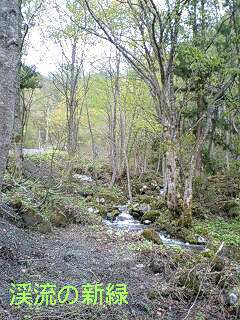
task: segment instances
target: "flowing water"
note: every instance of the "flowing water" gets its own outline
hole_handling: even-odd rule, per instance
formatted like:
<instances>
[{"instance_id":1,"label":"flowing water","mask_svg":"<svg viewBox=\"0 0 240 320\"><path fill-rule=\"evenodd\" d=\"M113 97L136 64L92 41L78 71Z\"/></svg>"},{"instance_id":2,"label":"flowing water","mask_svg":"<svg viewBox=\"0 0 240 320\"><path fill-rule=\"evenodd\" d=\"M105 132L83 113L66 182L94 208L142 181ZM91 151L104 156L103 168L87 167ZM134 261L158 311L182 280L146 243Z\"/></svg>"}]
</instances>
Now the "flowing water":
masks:
<instances>
[{"instance_id":1,"label":"flowing water","mask_svg":"<svg viewBox=\"0 0 240 320\"><path fill-rule=\"evenodd\" d=\"M118 209L120 213L116 218L112 221L108 219L104 219L104 223L110 227L116 228L121 230L130 231L139 231L143 230L148 226L135 219L129 212L129 210L127 205L123 205L125 206L119 206ZM204 245L190 244L189 243L171 238L167 234L163 232L159 232L159 236L163 243L164 244L170 246L176 246L181 247L198 250L204 250L205 246Z\"/></svg>"}]
</instances>

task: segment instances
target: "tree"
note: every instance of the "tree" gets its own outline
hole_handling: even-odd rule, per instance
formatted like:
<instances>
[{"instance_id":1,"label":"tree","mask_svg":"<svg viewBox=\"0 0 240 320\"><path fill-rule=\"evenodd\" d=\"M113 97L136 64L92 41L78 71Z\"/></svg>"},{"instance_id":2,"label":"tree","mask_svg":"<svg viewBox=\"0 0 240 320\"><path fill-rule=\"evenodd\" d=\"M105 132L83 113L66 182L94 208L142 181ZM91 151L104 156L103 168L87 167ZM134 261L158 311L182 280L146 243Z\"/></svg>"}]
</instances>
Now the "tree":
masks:
<instances>
[{"instance_id":1,"label":"tree","mask_svg":"<svg viewBox=\"0 0 240 320\"><path fill-rule=\"evenodd\" d=\"M19 70L20 68L20 77L22 77L25 67L25 72L27 67L22 66L22 58L24 51L27 51L27 37L34 25L35 21L40 14L41 10L43 7L44 0L21 0L20 3L21 17L22 15L23 33L21 39L20 54L21 58L19 59L21 60ZM23 134L24 130L23 125L24 121L23 114L24 106L22 105L23 99L22 100L23 95L23 91L18 93L18 100L16 105L16 109L14 123L14 140L15 162L15 175L21 179L22 174L23 164ZM27 74L24 75L27 76Z\"/></svg>"},{"instance_id":2,"label":"tree","mask_svg":"<svg viewBox=\"0 0 240 320\"><path fill-rule=\"evenodd\" d=\"M178 179L177 156L178 143L177 138L179 135L178 129L179 113L175 100L173 70L175 54L177 44L182 13L187 3L177 0L171 6L167 1L166 8L163 9L153 1L133 1L129 0L125 2L115 1L108 4L101 5L97 8L92 6L88 1L84 1L85 7L92 18L96 25L95 30L100 28L101 32L89 30L101 37L111 42L116 47L149 87L152 96L155 104L156 112L163 129L163 137L167 147L164 155L166 164L164 176L165 189L168 207L173 210L177 210L179 205L177 196L178 192ZM121 30L114 25L116 15L122 26ZM128 15L124 17L118 12L128 12Z\"/></svg>"},{"instance_id":3,"label":"tree","mask_svg":"<svg viewBox=\"0 0 240 320\"><path fill-rule=\"evenodd\" d=\"M14 116L14 112L18 98L18 93L20 81L19 80L18 72L20 64L21 31L21 24L20 1L16 0L2 0L0 6L0 71L1 75L0 82L0 188L2 187L3 177L6 167L6 165L13 127ZM0 200L1 202L1 195Z\"/></svg>"},{"instance_id":4,"label":"tree","mask_svg":"<svg viewBox=\"0 0 240 320\"><path fill-rule=\"evenodd\" d=\"M79 125L83 107L84 106L88 89L87 79L84 75L84 70L85 56L87 48L87 39L86 34L83 33L79 27L78 22L82 20L82 17L77 10L77 8L73 5L71 1L66 1L66 7L56 4L56 9L62 23L61 27L52 32L52 37L55 39L56 43L60 45L62 54L62 59L58 64L58 72L53 74L53 81L55 86L65 100L67 121L68 141L67 149L70 156L72 157L76 153L79 139ZM80 96L80 77L84 77L83 92L82 96Z\"/></svg>"},{"instance_id":5,"label":"tree","mask_svg":"<svg viewBox=\"0 0 240 320\"><path fill-rule=\"evenodd\" d=\"M36 72L36 68L33 66L29 66L23 65L21 66L20 75L20 105L17 111L21 113L18 116L20 120L21 124L21 140L24 142L30 113L33 102L34 94L36 89L41 88L40 81L40 74Z\"/></svg>"},{"instance_id":6,"label":"tree","mask_svg":"<svg viewBox=\"0 0 240 320\"><path fill-rule=\"evenodd\" d=\"M216 29L214 23L210 23L210 17L206 24L206 8L210 8L211 4L204 1L193 1L195 11L200 7L200 18L201 46L196 40L197 14L196 12L192 30L186 22L190 16L184 17L189 5L189 1L165 1L161 3L153 0L137 0L96 2L78 0L83 3L86 12L86 21L92 21L82 28L114 45L148 86L154 102L158 120L162 128L162 138L164 145L163 161L164 165L164 187L168 208L176 212L183 212L183 218L179 221L185 225L189 225L192 220L192 184L201 149L209 130L208 121L211 111L233 83L234 77L227 77L223 83L217 85L212 92L212 86L206 86L204 82L206 78L212 80L211 76L221 69L217 61L211 58L211 53L207 52L214 42L206 36L214 34ZM187 123L182 117L182 112L185 106L189 104L189 98L193 100L192 91L187 87L187 94L181 94L180 87L185 86L180 76L175 73L178 62L177 55L181 46L186 42L190 47L190 64L182 64L186 68L190 68L187 84L194 80L197 85L194 89L197 101L198 115L195 123ZM184 175L180 175L181 165L184 161L185 155L182 149L182 142L191 139L191 146L188 151L187 165L184 169ZM205 98L206 90L209 94L209 102ZM200 62L196 61L198 57L202 58ZM195 130L195 138L191 136ZM186 32L189 36L186 41ZM205 53L200 50L204 47Z\"/></svg>"}]
</instances>

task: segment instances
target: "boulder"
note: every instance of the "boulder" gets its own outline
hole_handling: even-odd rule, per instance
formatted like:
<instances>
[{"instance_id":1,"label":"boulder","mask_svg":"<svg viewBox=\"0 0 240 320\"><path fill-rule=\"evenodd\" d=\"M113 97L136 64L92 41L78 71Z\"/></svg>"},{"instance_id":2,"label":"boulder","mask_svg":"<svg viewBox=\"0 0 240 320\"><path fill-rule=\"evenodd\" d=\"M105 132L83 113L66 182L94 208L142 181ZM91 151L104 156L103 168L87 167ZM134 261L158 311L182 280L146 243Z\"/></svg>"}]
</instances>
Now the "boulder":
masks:
<instances>
[{"instance_id":1,"label":"boulder","mask_svg":"<svg viewBox=\"0 0 240 320\"><path fill-rule=\"evenodd\" d=\"M149 212L151 210L151 206L150 205L145 203L141 203L139 206L139 211L143 213Z\"/></svg>"},{"instance_id":2,"label":"boulder","mask_svg":"<svg viewBox=\"0 0 240 320\"><path fill-rule=\"evenodd\" d=\"M158 258L153 258L150 263L149 266L149 267L155 274L159 273L163 273L164 271L164 263L159 259L161 258L156 257Z\"/></svg>"},{"instance_id":3,"label":"boulder","mask_svg":"<svg viewBox=\"0 0 240 320\"><path fill-rule=\"evenodd\" d=\"M144 214L145 213L150 211L151 210L151 206L149 204L145 203L136 203L132 204L130 208L129 208L132 214L134 215L143 216Z\"/></svg>"},{"instance_id":4,"label":"boulder","mask_svg":"<svg viewBox=\"0 0 240 320\"><path fill-rule=\"evenodd\" d=\"M200 286L200 280L195 270L191 270L189 273L189 270L182 270L180 274L177 278L177 283L176 281L177 286L182 287L183 287L189 290L195 295L199 292Z\"/></svg>"},{"instance_id":5,"label":"boulder","mask_svg":"<svg viewBox=\"0 0 240 320\"><path fill-rule=\"evenodd\" d=\"M215 256L212 262L212 271L217 271L219 272L223 270L225 266L225 261L223 257Z\"/></svg>"},{"instance_id":6,"label":"boulder","mask_svg":"<svg viewBox=\"0 0 240 320\"><path fill-rule=\"evenodd\" d=\"M30 228L35 226L44 221L43 217L34 210L35 209L29 208L24 208L24 210L20 213L24 226Z\"/></svg>"},{"instance_id":7,"label":"boulder","mask_svg":"<svg viewBox=\"0 0 240 320\"><path fill-rule=\"evenodd\" d=\"M153 229L149 228L148 228L144 230L142 234L144 238L155 243L160 245L161 243L162 245L162 242L160 238L158 233Z\"/></svg>"},{"instance_id":8,"label":"boulder","mask_svg":"<svg viewBox=\"0 0 240 320\"><path fill-rule=\"evenodd\" d=\"M203 244L203 245L207 243L207 241L204 237L200 236L198 236L197 239L197 243L199 244Z\"/></svg>"},{"instance_id":9,"label":"boulder","mask_svg":"<svg viewBox=\"0 0 240 320\"><path fill-rule=\"evenodd\" d=\"M145 185L143 185L141 189L140 187L140 193L145 193L148 189L149 188Z\"/></svg>"},{"instance_id":10,"label":"boulder","mask_svg":"<svg viewBox=\"0 0 240 320\"><path fill-rule=\"evenodd\" d=\"M60 211L56 211L52 214L51 218L51 222L54 226L59 227L63 227L67 225L68 224L68 220L66 216L61 212Z\"/></svg>"},{"instance_id":11,"label":"boulder","mask_svg":"<svg viewBox=\"0 0 240 320\"><path fill-rule=\"evenodd\" d=\"M41 223L37 225L37 229L40 233L47 234L51 233L52 231L52 227L49 221L45 221L41 222Z\"/></svg>"},{"instance_id":12,"label":"boulder","mask_svg":"<svg viewBox=\"0 0 240 320\"><path fill-rule=\"evenodd\" d=\"M147 220L151 220L149 221L153 222L160 216L160 212L155 210L151 210L145 213L144 214L142 218L142 221Z\"/></svg>"},{"instance_id":13,"label":"boulder","mask_svg":"<svg viewBox=\"0 0 240 320\"><path fill-rule=\"evenodd\" d=\"M151 221L149 220L145 220L144 219L143 224L147 225L151 224Z\"/></svg>"},{"instance_id":14,"label":"boulder","mask_svg":"<svg viewBox=\"0 0 240 320\"><path fill-rule=\"evenodd\" d=\"M117 210L113 210L113 211L107 213L107 218L112 221L113 220L121 213Z\"/></svg>"}]
</instances>

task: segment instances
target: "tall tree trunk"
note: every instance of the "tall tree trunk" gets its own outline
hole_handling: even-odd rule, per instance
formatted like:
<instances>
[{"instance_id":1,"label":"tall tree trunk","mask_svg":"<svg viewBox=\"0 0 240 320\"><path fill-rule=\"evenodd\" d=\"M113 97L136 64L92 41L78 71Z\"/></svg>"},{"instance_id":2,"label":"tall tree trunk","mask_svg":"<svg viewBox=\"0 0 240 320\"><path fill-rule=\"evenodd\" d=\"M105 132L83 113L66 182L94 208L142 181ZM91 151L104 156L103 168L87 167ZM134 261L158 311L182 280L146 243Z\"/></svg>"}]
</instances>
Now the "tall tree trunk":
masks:
<instances>
[{"instance_id":1,"label":"tall tree trunk","mask_svg":"<svg viewBox=\"0 0 240 320\"><path fill-rule=\"evenodd\" d=\"M192 222L192 206L193 190L192 186L193 182L195 168L196 166L196 161L198 156L197 152L196 154L192 156L189 167L189 170L185 180L184 194L183 199L183 205L182 209L183 213L182 220L182 225L186 227L188 227Z\"/></svg>"},{"instance_id":2,"label":"tall tree trunk","mask_svg":"<svg viewBox=\"0 0 240 320\"><path fill-rule=\"evenodd\" d=\"M16 178L21 178L23 169L23 136L21 118L19 114L20 110L20 102L18 98L17 100L15 113L14 128L14 151L15 163L14 174Z\"/></svg>"},{"instance_id":3,"label":"tall tree trunk","mask_svg":"<svg viewBox=\"0 0 240 320\"><path fill-rule=\"evenodd\" d=\"M117 146L117 113L119 101L120 89L119 83L120 71L120 57L119 53L116 53L116 71L115 76L112 80L113 106L112 104L111 111L111 133L110 131L111 138L110 136L111 142L111 153L112 171L112 175L110 185L111 188L115 183L116 177L117 177L118 167L118 162L117 155L118 157ZM121 117L121 109L120 111L120 127L121 125L122 124ZM121 159L119 159L119 162L121 166ZM120 133L122 132L121 127L120 129Z\"/></svg>"},{"instance_id":4,"label":"tall tree trunk","mask_svg":"<svg viewBox=\"0 0 240 320\"><path fill-rule=\"evenodd\" d=\"M77 51L77 41L75 38L72 47L71 65L70 78L70 93L68 106L68 151L70 156L73 156L75 153L77 148L78 138L78 109L76 96L77 94L78 79L79 71L77 65L76 67Z\"/></svg>"},{"instance_id":5,"label":"tall tree trunk","mask_svg":"<svg viewBox=\"0 0 240 320\"><path fill-rule=\"evenodd\" d=\"M20 178L22 174L23 166L23 131L21 117L21 105L20 88L20 84L19 82L18 88L16 104L15 108L14 129L14 148L15 166L14 175L18 178ZM21 41L21 43L19 47L19 58L18 73L20 72L22 55L23 41L21 34L21 27L20 29L19 27L18 32L19 41ZM19 23L21 26L22 22L22 16L21 11L22 1L20 1L19 8L20 12Z\"/></svg>"},{"instance_id":6,"label":"tall tree trunk","mask_svg":"<svg viewBox=\"0 0 240 320\"><path fill-rule=\"evenodd\" d=\"M6 167L7 159L10 146L14 120L14 113L18 97L19 81L18 70L20 62L20 39L21 25L20 2L16 0L1 0L0 11L0 75L1 73L0 82L0 190L3 182L3 177ZM0 194L0 204L2 201L1 192Z\"/></svg>"},{"instance_id":7,"label":"tall tree trunk","mask_svg":"<svg viewBox=\"0 0 240 320\"><path fill-rule=\"evenodd\" d=\"M87 114L88 124L90 134L91 138L92 155L93 162L94 161L95 161L97 156L96 149L95 141L94 136L92 125L90 117L89 109L87 99L85 99L85 105Z\"/></svg>"},{"instance_id":8,"label":"tall tree trunk","mask_svg":"<svg viewBox=\"0 0 240 320\"><path fill-rule=\"evenodd\" d=\"M196 135L196 141L198 141L201 139L203 132L204 128L203 127L203 115L206 109L206 103L203 95L202 94L199 94L198 98L197 96L197 119L198 123L197 123L195 135ZM202 148L198 150L198 152L196 160L196 175L201 175L203 170L203 169L202 149Z\"/></svg>"}]
</instances>

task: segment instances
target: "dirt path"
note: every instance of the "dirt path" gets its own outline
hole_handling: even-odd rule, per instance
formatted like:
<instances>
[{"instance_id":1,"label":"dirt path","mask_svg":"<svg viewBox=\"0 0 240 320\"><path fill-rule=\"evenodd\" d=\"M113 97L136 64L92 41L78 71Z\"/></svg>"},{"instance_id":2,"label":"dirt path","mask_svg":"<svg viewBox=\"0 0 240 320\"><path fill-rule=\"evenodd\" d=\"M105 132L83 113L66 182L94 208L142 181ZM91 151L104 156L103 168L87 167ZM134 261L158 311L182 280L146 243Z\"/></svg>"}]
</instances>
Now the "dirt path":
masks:
<instances>
[{"instance_id":1,"label":"dirt path","mask_svg":"<svg viewBox=\"0 0 240 320\"><path fill-rule=\"evenodd\" d=\"M139 232L124 233L102 226L92 226L72 225L62 229L55 229L53 233L47 236L27 230L20 229L4 220L0 219L0 284L1 288L0 297L0 320L58 320L63 319L88 320L149 320L153 319L166 320L183 320L195 298L194 287L186 288L187 282L180 287L176 286L176 277L178 272L182 270L184 264L179 259L187 264L194 259L194 253L186 251L179 253L157 246L143 249L143 240ZM10 295L9 290L12 283L22 283L41 284L48 283L56 285L59 290L66 285L72 285L78 287L80 293L79 302L73 305L65 304L39 308L19 307L10 307ZM108 306L106 303L88 306L82 303L81 296L81 286L87 283L93 284L102 283L105 288L107 284L125 283L128 287L128 305L118 305ZM223 304L219 303L219 289L212 281L205 284L204 295L197 300L193 310L194 314L187 318L193 320L200 319L209 320L236 319L236 311L230 308L227 314ZM196 265L197 271L202 275L205 269ZM207 315L201 318L202 314Z\"/></svg>"},{"instance_id":2,"label":"dirt path","mask_svg":"<svg viewBox=\"0 0 240 320\"><path fill-rule=\"evenodd\" d=\"M69 318L70 313L73 319L136 319L155 319L154 313L155 307L147 297L147 292L161 282L161 277L155 275L148 267L150 256L141 254L128 249L130 245L139 242L139 234L135 233L123 235L116 231L111 231L105 227L85 227L77 225L70 226L65 229L58 229L50 236L42 235L17 228L5 221L0 221L1 241L0 258L1 268L0 272L1 290L1 309L2 319L39 319L58 319ZM67 308L64 306L41 310L37 312L22 308L18 310L9 307L9 290L11 282L22 283L45 283L49 282L55 284L59 287L69 284L79 287L85 283L124 283L128 285L129 302L127 306L100 307L95 305L91 310L83 306ZM77 310L77 315L73 312Z\"/></svg>"}]
</instances>

